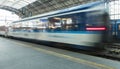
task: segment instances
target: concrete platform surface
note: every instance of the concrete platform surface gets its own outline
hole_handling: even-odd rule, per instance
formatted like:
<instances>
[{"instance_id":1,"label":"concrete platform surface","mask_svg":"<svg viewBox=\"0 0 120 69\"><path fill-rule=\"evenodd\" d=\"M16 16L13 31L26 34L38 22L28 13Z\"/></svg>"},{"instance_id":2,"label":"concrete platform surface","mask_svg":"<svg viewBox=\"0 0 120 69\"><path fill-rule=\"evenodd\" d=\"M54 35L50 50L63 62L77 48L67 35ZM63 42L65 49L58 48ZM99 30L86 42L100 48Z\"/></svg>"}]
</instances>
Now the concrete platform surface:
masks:
<instances>
[{"instance_id":1,"label":"concrete platform surface","mask_svg":"<svg viewBox=\"0 0 120 69\"><path fill-rule=\"evenodd\" d=\"M111 60L103 58L87 55L79 53L69 51L65 50L58 49L41 45L25 42L20 41L11 39L4 38L0 37L0 69L120 69L120 63L119 61Z\"/></svg>"}]
</instances>

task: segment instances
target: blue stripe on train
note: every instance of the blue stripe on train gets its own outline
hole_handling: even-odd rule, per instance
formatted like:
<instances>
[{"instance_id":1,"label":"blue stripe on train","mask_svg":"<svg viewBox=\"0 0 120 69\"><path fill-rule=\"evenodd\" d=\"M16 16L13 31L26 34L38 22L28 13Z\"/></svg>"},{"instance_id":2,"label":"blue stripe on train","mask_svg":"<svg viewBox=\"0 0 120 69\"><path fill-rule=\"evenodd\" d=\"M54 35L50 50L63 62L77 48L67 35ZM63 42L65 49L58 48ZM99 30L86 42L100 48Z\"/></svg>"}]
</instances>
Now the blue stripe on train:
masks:
<instances>
[{"instance_id":1,"label":"blue stripe on train","mask_svg":"<svg viewBox=\"0 0 120 69\"><path fill-rule=\"evenodd\" d=\"M29 33L60 33L73 34L101 34L103 32L97 31L11 31L14 32L18 32L22 33L20 32Z\"/></svg>"}]
</instances>

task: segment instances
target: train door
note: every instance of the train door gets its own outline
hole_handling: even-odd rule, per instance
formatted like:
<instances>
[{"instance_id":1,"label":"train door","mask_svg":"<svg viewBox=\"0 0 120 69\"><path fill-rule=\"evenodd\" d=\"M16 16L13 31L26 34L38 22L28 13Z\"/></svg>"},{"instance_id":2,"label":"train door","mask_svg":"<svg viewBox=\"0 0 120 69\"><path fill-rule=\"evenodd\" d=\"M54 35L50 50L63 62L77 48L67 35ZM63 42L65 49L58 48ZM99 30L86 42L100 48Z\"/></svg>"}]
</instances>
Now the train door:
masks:
<instances>
[{"instance_id":1,"label":"train door","mask_svg":"<svg viewBox=\"0 0 120 69\"><path fill-rule=\"evenodd\" d=\"M118 36L118 25L116 20L112 20L111 23L111 33L113 37L114 40L116 40Z\"/></svg>"},{"instance_id":2,"label":"train door","mask_svg":"<svg viewBox=\"0 0 120 69\"><path fill-rule=\"evenodd\" d=\"M120 39L120 23L115 24L117 25L116 30L116 38L119 39Z\"/></svg>"}]
</instances>

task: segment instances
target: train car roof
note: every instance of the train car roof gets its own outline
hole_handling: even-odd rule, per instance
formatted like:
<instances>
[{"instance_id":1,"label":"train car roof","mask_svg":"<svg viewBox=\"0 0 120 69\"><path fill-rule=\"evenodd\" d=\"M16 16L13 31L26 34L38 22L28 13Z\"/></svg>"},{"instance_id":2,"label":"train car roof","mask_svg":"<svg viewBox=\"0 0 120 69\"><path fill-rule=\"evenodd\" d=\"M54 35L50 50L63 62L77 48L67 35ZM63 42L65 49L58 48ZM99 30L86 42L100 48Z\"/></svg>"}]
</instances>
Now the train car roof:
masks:
<instances>
[{"instance_id":1,"label":"train car roof","mask_svg":"<svg viewBox=\"0 0 120 69\"><path fill-rule=\"evenodd\" d=\"M98 2L94 2L86 4L73 7L72 7L65 9L55 11L42 14L30 17L22 19L18 21L14 21L13 23L25 21L29 20L38 19L39 18L48 16L58 14L69 12L79 10L86 9L100 4L104 2L100 1L96 1Z\"/></svg>"}]
</instances>

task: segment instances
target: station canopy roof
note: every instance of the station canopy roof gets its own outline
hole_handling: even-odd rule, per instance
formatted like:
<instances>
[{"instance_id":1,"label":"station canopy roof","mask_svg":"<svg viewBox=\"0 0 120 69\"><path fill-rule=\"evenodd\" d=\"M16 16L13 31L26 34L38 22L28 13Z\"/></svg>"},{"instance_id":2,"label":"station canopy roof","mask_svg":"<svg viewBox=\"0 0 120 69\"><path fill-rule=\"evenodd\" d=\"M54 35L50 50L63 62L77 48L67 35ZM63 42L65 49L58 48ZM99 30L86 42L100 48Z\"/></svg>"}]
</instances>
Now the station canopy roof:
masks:
<instances>
[{"instance_id":1,"label":"station canopy roof","mask_svg":"<svg viewBox=\"0 0 120 69\"><path fill-rule=\"evenodd\" d=\"M0 8L3 9L8 10L14 12L19 15L19 16L23 18L33 16L35 15L44 13L57 10L66 8L74 6L88 3L96 1L101 1L99 0L0 0ZM107 1L109 0L105 0Z\"/></svg>"},{"instance_id":2,"label":"station canopy roof","mask_svg":"<svg viewBox=\"0 0 120 69\"><path fill-rule=\"evenodd\" d=\"M0 0L0 5L9 6L14 8L19 9L25 6L26 6L31 3L35 2L37 0Z\"/></svg>"}]
</instances>

